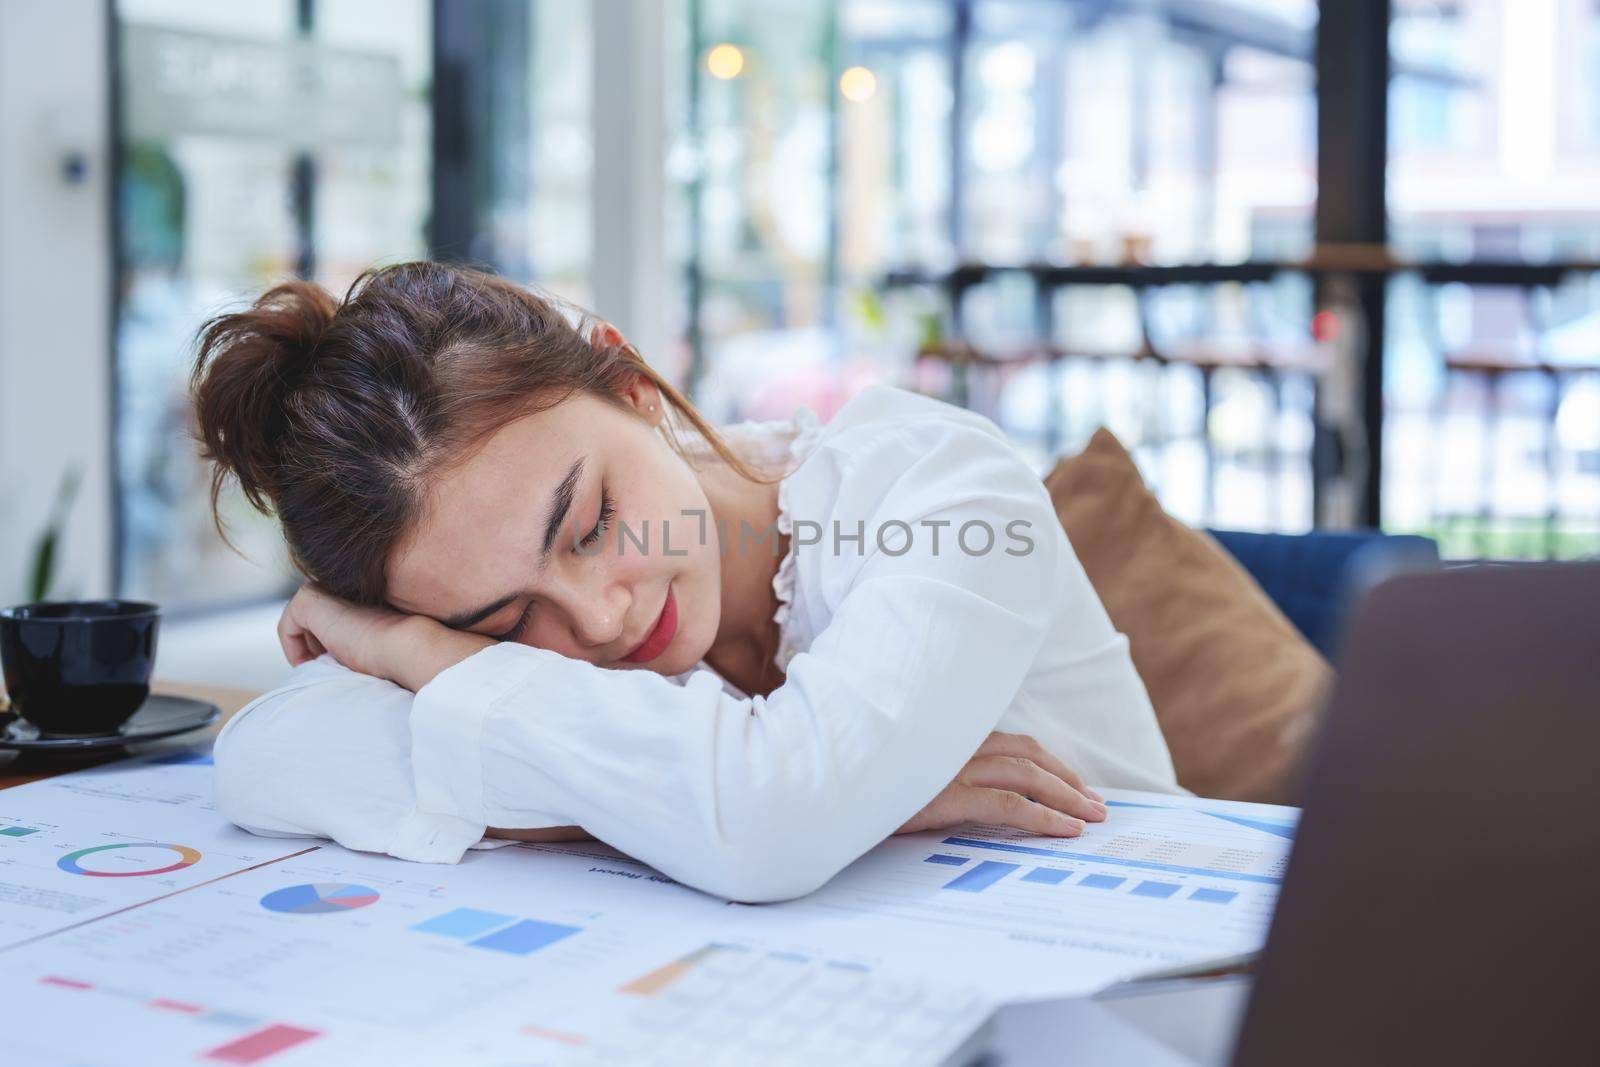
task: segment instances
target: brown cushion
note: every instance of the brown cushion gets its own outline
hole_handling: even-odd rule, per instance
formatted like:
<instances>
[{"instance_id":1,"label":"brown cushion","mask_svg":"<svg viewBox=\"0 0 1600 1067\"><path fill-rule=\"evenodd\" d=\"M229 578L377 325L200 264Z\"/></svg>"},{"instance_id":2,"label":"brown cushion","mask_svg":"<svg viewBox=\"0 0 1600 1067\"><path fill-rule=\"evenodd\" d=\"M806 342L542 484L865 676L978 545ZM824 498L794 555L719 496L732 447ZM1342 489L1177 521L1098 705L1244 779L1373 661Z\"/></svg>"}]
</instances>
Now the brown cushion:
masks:
<instances>
[{"instance_id":1,"label":"brown cushion","mask_svg":"<svg viewBox=\"0 0 1600 1067\"><path fill-rule=\"evenodd\" d=\"M1146 487L1130 455L1110 432L1101 428L1081 454L1061 460L1045 480L1063 527L1116 628L1129 638L1133 660L1146 685L1168 744L1180 784L1204 796L1273 802L1291 801L1292 779L1326 687L1332 680L1331 668L1242 567L1212 537L1169 516Z\"/></svg>"}]
</instances>

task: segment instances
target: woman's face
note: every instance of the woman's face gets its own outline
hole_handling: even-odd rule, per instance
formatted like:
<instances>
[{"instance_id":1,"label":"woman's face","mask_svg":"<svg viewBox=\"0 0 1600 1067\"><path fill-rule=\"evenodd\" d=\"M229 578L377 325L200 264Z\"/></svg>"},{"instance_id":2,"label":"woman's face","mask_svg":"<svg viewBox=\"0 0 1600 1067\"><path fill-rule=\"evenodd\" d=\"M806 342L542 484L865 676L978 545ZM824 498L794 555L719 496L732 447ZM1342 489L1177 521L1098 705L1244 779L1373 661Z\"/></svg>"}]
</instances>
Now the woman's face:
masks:
<instances>
[{"instance_id":1,"label":"woman's face","mask_svg":"<svg viewBox=\"0 0 1600 1067\"><path fill-rule=\"evenodd\" d=\"M721 570L715 519L697 476L654 429L664 407L656 389L643 383L624 398L628 411L584 392L500 428L474 456L440 476L429 495L422 519L397 548L388 567L390 605L401 611L428 616L460 629L535 646L605 667L677 674L693 668L711 647L720 619Z\"/></svg>"}]
</instances>

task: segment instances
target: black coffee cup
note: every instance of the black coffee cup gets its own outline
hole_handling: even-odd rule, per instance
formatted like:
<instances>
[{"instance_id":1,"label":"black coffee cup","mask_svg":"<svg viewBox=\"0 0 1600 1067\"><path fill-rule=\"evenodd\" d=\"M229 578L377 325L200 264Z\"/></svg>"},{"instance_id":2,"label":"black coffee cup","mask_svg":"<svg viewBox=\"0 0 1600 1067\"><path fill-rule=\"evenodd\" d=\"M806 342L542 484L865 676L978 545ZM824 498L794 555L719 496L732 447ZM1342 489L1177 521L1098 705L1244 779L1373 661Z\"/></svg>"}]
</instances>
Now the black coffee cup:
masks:
<instances>
[{"instance_id":1,"label":"black coffee cup","mask_svg":"<svg viewBox=\"0 0 1600 1067\"><path fill-rule=\"evenodd\" d=\"M12 709L51 736L89 736L115 733L148 699L160 614L156 604L121 600L39 602L0 609L0 659Z\"/></svg>"}]
</instances>

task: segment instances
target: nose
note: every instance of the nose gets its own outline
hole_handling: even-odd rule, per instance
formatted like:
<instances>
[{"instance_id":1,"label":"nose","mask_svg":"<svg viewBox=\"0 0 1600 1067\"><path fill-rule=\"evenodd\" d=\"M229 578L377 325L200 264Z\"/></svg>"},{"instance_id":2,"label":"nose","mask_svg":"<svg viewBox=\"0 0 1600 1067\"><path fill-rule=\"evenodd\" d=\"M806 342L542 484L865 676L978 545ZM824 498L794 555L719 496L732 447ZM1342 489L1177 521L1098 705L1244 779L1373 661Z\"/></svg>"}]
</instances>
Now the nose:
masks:
<instances>
[{"instance_id":1,"label":"nose","mask_svg":"<svg viewBox=\"0 0 1600 1067\"><path fill-rule=\"evenodd\" d=\"M591 586L576 591L571 609L572 632L576 641L587 648L598 649L616 645L624 637L629 599L627 590L619 585L612 584L604 586Z\"/></svg>"}]
</instances>

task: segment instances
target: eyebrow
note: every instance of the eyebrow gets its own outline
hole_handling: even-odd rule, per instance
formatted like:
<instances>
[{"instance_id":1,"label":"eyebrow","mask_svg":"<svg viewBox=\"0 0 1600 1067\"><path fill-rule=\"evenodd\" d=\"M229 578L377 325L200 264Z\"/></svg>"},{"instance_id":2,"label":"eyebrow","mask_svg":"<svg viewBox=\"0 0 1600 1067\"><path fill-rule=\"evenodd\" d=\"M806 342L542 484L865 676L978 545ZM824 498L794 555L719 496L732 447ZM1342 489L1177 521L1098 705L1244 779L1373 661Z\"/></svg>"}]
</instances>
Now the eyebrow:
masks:
<instances>
[{"instance_id":1,"label":"eyebrow","mask_svg":"<svg viewBox=\"0 0 1600 1067\"><path fill-rule=\"evenodd\" d=\"M554 492L544 531L541 548L540 565L541 571L547 562L559 531L564 523L572 505L575 491L584 471L585 458L580 456L570 467ZM444 625L453 629L466 629L495 614L523 594L513 592L479 608L454 615L442 620Z\"/></svg>"}]
</instances>

